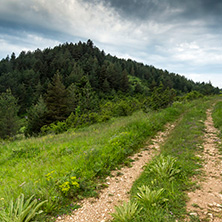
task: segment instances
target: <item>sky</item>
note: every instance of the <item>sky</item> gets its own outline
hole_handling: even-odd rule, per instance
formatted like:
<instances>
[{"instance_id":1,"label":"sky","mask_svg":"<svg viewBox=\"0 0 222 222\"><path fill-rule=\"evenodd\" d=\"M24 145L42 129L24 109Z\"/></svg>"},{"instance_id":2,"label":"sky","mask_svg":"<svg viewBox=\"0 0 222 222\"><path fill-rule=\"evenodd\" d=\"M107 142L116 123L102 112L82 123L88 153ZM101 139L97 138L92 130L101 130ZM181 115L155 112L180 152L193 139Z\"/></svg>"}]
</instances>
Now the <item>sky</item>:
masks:
<instances>
[{"instance_id":1,"label":"sky","mask_svg":"<svg viewBox=\"0 0 222 222\"><path fill-rule=\"evenodd\" d=\"M222 89L222 0L105 0L0 0L0 60L13 52L18 56L21 51L32 51L36 49L52 48L57 45L68 42L78 43L79 41L86 42L89 38L93 41L95 46L104 51L120 58L130 59L165 70L182 75L196 82L209 82Z\"/></svg>"}]
</instances>

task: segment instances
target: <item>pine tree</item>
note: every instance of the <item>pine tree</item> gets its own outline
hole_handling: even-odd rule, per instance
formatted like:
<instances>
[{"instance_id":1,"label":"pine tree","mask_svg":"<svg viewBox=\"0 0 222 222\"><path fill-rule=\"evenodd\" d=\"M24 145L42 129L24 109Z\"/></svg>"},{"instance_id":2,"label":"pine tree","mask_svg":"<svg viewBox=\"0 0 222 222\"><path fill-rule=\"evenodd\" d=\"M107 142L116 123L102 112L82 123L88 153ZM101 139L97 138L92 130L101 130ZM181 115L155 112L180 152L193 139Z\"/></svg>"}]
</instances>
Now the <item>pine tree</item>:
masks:
<instances>
[{"instance_id":1,"label":"pine tree","mask_svg":"<svg viewBox=\"0 0 222 222\"><path fill-rule=\"evenodd\" d=\"M46 103L48 110L48 115L47 119L48 123L52 123L50 122L65 120L68 114L67 105L67 92L61 80L61 77L59 72L57 70L57 72L54 76L51 83L49 84L46 96Z\"/></svg>"},{"instance_id":2,"label":"pine tree","mask_svg":"<svg viewBox=\"0 0 222 222\"><path fill-rule=\"evenodd\" d=\"M70 85L67 89L67 94L68 94L67 98L68 112L69 114L75 111L76 108L79 104L81 96L81 93L79 87L77 87L74 83Z\"/></svg>"},{"instance_id":3,"label":"pine tree","mask_svg":"<svg viewBox=\"0 0 222 222\"><path fill-rule=\"evenodd\" d=\"M125 68L122 73L121 80L121 91L126 92L129 90L129 83L128 74Z\"/></svg>"},{"instance_id":4,"label":"pine tree","mask_svg":"<svg viewBox=\"0 0 222 222\"><path fill-rule=\"evenodd\" d=\"M28 111L27 114L27 126L25 132L26 136L31 135L29 136L36 135L40 132L41 127L46 124L46 120L47 112L48 112L46 104L42 96L40 96L38 100L37 104L33 105Z\"/></svg>"},{"instance_id":5,"label":"pine tree","mask_svg":"<svg viewBox=\"0 0 222 222\"><path fill-rule=\"evenodd\" d=\"M0 97L0 138L5 138L14 136L16 134L18 127L18 118L17 114L19 109L17 105L17 101L15 97L12 95L11 90L7 89L6 92L1 94Z\"/></svg>"}]
</instances>

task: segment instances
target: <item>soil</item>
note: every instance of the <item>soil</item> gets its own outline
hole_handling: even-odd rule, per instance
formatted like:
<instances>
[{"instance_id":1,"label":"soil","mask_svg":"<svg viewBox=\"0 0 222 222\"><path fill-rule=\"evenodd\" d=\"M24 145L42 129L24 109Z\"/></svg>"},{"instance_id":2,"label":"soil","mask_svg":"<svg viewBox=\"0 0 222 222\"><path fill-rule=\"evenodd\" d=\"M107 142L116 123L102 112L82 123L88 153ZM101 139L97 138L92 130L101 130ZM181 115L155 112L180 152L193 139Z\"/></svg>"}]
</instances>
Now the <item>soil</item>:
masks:
<instances>
[{"instance_id":1,"label":"soil","mask_svg":"<svg viewBox=\"0 0 222 222\"><path fill-rule=\"evenodd\" d=\"M205 129L204 142L203 147L204 145L204 151L201 157L204 161L203 174L201 177L201 181L198 182L199 189L197 189L193 192L188 193L189 200L187 204L187 210L194 220L188 219L186 221L194 221L195 217L199 218L200 221L207 221L222 222L222 182L221 178L222 172L222 158L219 152L218 148L218 144L221 143L220 139L217 137L218 131L213 125L213 121L211 115L211 110L207 110L207 118L205 122Z\"/></svg>"},{"instance_id":2,"label":"soil","mask_svg":"<svg viewBox=\"0 0 222 222\"><path fill-rule=\"evenodd\" d=\"M110 221L113 217L109 214L115 211L115 206L120 204L124 201L129 201L129 193L134 181L139 177L143 170L143 166L156 155L159 151L160 146L165 140L170 133L173 128L174 128L175 124L167 124L165 128L164 132L160 132L150 141L149 141L141 151L130 158L135 161L131 163L131 167L124 167L120 170L112 172L110 177L106 177L106 183L108 186L107 188L103 189L99 195L99 198L91 198L85 199L79 203L82 207L74 211L72 215L68 215L57 218L56 222L87 222L101 222Z\"/></svg>"}]
</instances>

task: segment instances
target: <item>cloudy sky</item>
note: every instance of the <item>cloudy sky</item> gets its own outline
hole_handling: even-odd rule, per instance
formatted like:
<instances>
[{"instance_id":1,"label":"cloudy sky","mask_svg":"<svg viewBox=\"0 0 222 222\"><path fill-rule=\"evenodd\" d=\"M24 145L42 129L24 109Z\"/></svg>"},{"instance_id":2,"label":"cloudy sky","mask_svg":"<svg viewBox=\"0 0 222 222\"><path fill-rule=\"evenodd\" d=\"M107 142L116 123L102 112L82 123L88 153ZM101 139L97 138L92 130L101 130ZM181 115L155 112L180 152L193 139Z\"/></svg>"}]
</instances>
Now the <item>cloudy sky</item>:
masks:
<instances>
[{"instance_id":1,"label":"cloudy sky","mask_svg":"<svg viewBox=\"0 0 222 222\"><path fill-rule=\"evenodd\" d=\"M34 50L37 48L43 49L47 47L53 47L61 43L70 42L86 41L90 38L97 47L112 55L123 58L130 58L134 60L166 70L183 75L190 79L201 82L203 81L207 82L211 81L213 85L222 88L222 0L175 0L0 0L0 59L4 58L14 52L18 55L23 50Z\"/></svg>"}]
</instances>

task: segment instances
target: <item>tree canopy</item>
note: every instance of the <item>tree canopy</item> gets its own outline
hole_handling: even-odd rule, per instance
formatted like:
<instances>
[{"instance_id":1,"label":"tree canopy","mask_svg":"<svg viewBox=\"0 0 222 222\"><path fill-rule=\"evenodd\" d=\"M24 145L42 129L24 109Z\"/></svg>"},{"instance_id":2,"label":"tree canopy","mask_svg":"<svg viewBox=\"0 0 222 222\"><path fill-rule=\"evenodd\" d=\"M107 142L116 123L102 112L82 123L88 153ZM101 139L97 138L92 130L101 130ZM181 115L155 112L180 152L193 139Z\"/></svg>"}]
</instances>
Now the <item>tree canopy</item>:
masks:
<instances>
[{"instance_id":1,"label":"tree canopy","mask_svg":"<svg viewBox=\"0 0 222 222\"><path fill-rule=\"evenodd\" d=\"M53 48L47 48L43 50L37 49L35 51L21 52L17 58L14 53L0 61L0 92L2 105L1 109L2 115L5 115L7 102L11 104L11 119L16 115L28 115L28 126L26 129L29 134L35 133L40 130L42 125L65 120L72 113L78 113L85 114L91 112L96 112L103 107L104 100L111 100L117 97L121 98L129 96L133 97L138 95L142 98L150 98L144 102L154 109L167 106L177 95L181 95L195 91L204 95L218 94L220 89L213 87L211 83L196 83L178 74L170 73L166 70L158 69L151 65L145 65L129 59L120 59L114 56L107 54L96 47L90 39L86 43L80 42L75 44L71 43L62 44ZM9 96L11 103L3 98ZM7 134L12 135L14 132L9 130ZM0 121L5 121L2 116Z\"/></svg>"}]
</instances>

